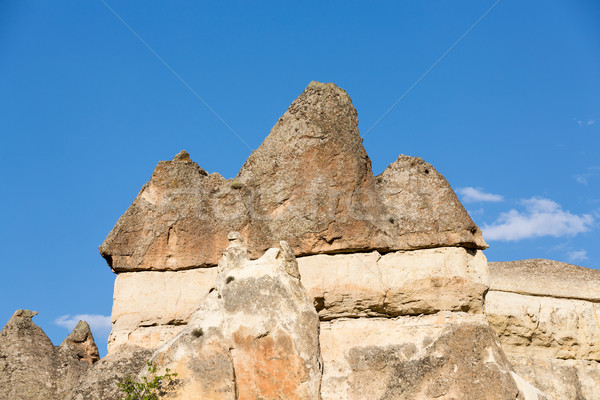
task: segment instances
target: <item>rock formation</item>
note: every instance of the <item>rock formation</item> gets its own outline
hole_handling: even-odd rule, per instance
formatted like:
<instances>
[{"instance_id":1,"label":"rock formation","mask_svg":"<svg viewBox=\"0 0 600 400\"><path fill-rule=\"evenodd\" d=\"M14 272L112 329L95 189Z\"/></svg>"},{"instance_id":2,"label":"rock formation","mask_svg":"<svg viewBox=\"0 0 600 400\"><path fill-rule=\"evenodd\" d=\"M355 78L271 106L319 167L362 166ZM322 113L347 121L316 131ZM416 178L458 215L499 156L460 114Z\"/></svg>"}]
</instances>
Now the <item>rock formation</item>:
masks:
<instances>
[{"instance_id":1,"label":"rock formation","mask_svg":"<svg viewBox=\"0 0 600 400\"><path fill-rule=\"evenodd\" d=\"M486 296L485 309L489 323L496 332L516 371L554 399L567 400L600 400L600 271L549 260L533 259L520 261L490 263L490 290Z\"/></svg>"},{"instance_id":2,"label":"rock formation","mask_svg":"<svg viewBox=\"0 0 600 400\"><path fill-rule=\"evenodd\" d=\"M109 354L96 363L83 374L73 383L67 396L59 398L69 400L119 400L123 398L123 394L117 384L127 376L134 376L146 366L146 362L150 359L153 353L152 350L131 345L124 345L119 348L119 351ZM51 398L40 397L39 400L48 400Z\"/></svg>"},{"instance_id":3,"label":"rock formation","mask_svg":"<svg viewBox=\"0 0 600 400\"><path fill-rule=\"evenodd\" d=\"M306 400L319 398L322 362L319 347L319 318L301 283L297 263L292 250L286 242L281 242L280 248L271 248L259 259L250 262L241 235L232 232L229 236L230 243L221 260L216 285L203 300L186 328L172 340L160 349L153 359L159 367L177 371L179 383L176 392L169 397L186 400L191 394L200 399L214 399L249 400L253 399Z\"/></svg>"},{"instance_id":4,"label":"rock formation","mask_svg":"<svg viewBox=\"0 0 600 400\"><path fill-rule=\"evenodd\" d=\"M0 398L6 400L26 400L63 399L77 382L80 377L99 359L98 351L88 324L80 321L73 331L60 346L55 347L47 336L31 319L38 313L27 310L17 310L0 333Z\"/></svg>"},{"instance_id":5,"label":"rock formation","mask_svg":"<svg viewBox=\"0 0 600 400\"><path fill-rule=\"evenodd\" d=\"M297 256L370 250L389 251L458 246L475 249L487 248L480 231L468 215L445 179L430 165L417 158L401 156L376 178L358 132L357 114L347 93L332 84L312 82L279 120L261 146L254 151L233 180L227 180L215 173L209 174L192 161L186 152L179 153L172 161L162 161L130 207L119 220L100 248L101 253L115 272L181 270L216 265L227 243L225 237L229 231L239 231L247 238L250 257L257 258L285 237Z\"/></svg>"},{"instance_id":6,"label":"rock formation","mask_svg":"<svg viewBox=\"0 0 600 400\"><path fill-rule=\"evenodd\" d=\"M376 178L357 129L357 114L347 93L332 84L312 83L293 103L231 181L202 170L184 150L171 161L160 161L151 177L99 249L116 274L109 355L79 375L66 398L72 400L119 400L116 383L128 374L148 378L145 361L152 359L162 375L167 367L179 375L165 399L300 399L347 400L372 399L600 400L600 323L598 318L600 272L544 260L489 264L482 251L488 246L446 180L431 165L418 158L402 155ZM82 363L96 361L77 328L64 347ZM0 367L6 358L0 345Z\"/></svg>"}]
</instances>

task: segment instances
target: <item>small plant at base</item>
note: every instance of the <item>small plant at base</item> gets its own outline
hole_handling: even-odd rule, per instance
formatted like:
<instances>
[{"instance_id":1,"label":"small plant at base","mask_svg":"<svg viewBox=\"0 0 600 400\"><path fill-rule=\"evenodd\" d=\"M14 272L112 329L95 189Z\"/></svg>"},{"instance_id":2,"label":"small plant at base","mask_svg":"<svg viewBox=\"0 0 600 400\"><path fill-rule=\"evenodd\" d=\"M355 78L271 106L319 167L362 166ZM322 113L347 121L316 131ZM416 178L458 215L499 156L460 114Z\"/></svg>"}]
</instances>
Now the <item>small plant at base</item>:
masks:
<instances>
[{"instance_id":1,"label":"small plant at base","mask_svg":"<svg viewBox=\"0 0 600 400\"><path fill-rule=\"evenodd\" d=\"M129 375L116 384L125 395L126 396L120 400L159 400L159 395L163 393L166 386L173 382L175 377L177 377L178 373L171 373L171 370L167 368L165 375L160 376L156 376L151 380L144 376L141 382L136 382ZM156 374L157 368L156 364L149 360L147 363L149 373L153 375Z\"/></svg>"}]
</instances>

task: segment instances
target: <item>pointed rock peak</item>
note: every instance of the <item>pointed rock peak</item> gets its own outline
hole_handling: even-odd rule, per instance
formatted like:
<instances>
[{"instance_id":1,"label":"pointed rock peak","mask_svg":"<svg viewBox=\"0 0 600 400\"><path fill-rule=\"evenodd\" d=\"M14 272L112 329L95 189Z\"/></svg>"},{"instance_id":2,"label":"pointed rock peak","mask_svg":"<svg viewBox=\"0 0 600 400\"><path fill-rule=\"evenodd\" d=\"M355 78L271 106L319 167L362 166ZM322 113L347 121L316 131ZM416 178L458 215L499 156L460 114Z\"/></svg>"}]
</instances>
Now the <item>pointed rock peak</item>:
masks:
<instances>
[{"instance_id":1,"label":"pointed rock peak","mask_svg":"<svg viewBox=\"0 0 600 400\"><path fill-rule=\"evenodd\" d=\"M357 168L362 169L363 165L370 164L359 134L357 113L348 94L342 89L331 83L325 84L312 81L307 88L301 93L275 125L260 147L252 153L238 175L241 180L247 179L252 172L261 175L279 172L290 175L297 175L297 166L302 165L302 169L317 170L321 173L325 171L331 171L326 175L336 175L347 171L351 173Z\"/></svg>"},{"instance_id":2,"label":"pointed rock peak","mask_svg":"<svg viewBox=\"0 0 600 400\"><path fill-rule=\"evenodd\" d=\"M329 102L332 105L342 107L352 106L352 102L350 97L345 90L340 88L333 83L323 83L315 81L312 81L296 101L300 104L304 103L305 104L322 105Z\"/></svg>"},{"instance_id":3,"label":"pointed rock peak","mask_svg":"<svg viewBox=\"0 0 600 400\"><path fill-rule=\"evenodd\" d=\"M22 318L26 318L31 320L33 316L37 315L39 313L36 311L32 311L23 309L19 309L14 313L12 318L16 318L17 317Z\"/></svg>"},{"instance_id":4,"label":"pointed rock peak","mask_svg":"<svg viewBox=\"0 0 600 400\"><path fill-rule=\"evenodd\" d=\"M101 246L101 252L114 271L153 270L177 270L218 264L221 256L259 258L270 248L276 247L280 239L285 239L297 255L377 250L387 251L454 246L482 249L487 247L478 228L469 217L448 183L432 166L417 158L402 156L376 179L373 175L370 161L359 134L357 114L347 93L332 83L311 82L279 119L262 144L252 153L235 178L229 181L217 174L208 175L183 152L170 161L160 161L150 180ZM244 233L245 248L239 236L230 237L231 246L224 252L228 245L227 233L233 231Z\"/></svg>"},{"instance_id":5,"label":"pointed rock peak","mask_svg":"<svg viewBox=\"0 0 600 400\"><path fill-rule=\"evenodd\" d=\"M334 138L338 136L344 137L348 135L355 136L359 139L357 113L348 94L342 89L332 83L322 83L312 81L291 105L272 132L277 130L279 124L291 124L297 134L296 137L300 139L311 133L316 137L323 139L330 136ZM311 132L306 132L305 128L310 128Z\"/></svg>"},{"instance_id":6,"label":"pointed rock peak","mask_svg":"<svg viewBox=\"0 0 600 400\"><path fill-rule=\"evenodd\" d=\"M190 157L189 153L185 150L183 150L177 154L173 159L173 161L184 162L193 162Z\"/></svg>"},{"instance_id":7,"label":"pointed rock peak","mask_svg":"<svg viewBox=\"0 0 600 400\"><path fill-rule=\"evenodd\" d=\"M462 205L446 179L430 164L418 157L400 155L396 161L388 166L376 179L378 189L382 200L385 205L390 224L395 226L398 231L400 237L404 237L408 246L415 248L437 247L441 244L447 246L457 245L472 248L484 249L488 247L483 239L481 231L472 220Z\"/></svg>"},{"instance_id":8,"label":"pointed rock peak","mask_svg":"<svg viewBox=\"0 0 600 400\"><path fill-rule=\"evenodd\" d=\"M39 314L35 311L21 309L16 311L0 332L0 349L11 347L13 351L18 352L24 349L28 352L52 352L54 348L53 344L41 328L32 321L32 317Z\"/></svg>"},{"instance_id":9,"label":"pointed rock peak","mask_svg":"<svg viewBox=\"0 0 600 400\"><path fill-rule=\"evenodd\" d=\"M92 336L91 330L88 323L84 321L79 321L77 325L65 340L68 340L76 343L80 343L85 341Z\"/></svg>"},{"instance_id":10,"label":"pointed rock peak","mask_svg":"<svg viewBox=\"0 0 600 400\"><path fill-rule=\"evenodd\" d=\"M59 348L63 351L67 352L78 359L92 364L96 362L100 359L98 350L88 323L80 320L74 329L61 344Z\"/></svg>"}]
</instances>

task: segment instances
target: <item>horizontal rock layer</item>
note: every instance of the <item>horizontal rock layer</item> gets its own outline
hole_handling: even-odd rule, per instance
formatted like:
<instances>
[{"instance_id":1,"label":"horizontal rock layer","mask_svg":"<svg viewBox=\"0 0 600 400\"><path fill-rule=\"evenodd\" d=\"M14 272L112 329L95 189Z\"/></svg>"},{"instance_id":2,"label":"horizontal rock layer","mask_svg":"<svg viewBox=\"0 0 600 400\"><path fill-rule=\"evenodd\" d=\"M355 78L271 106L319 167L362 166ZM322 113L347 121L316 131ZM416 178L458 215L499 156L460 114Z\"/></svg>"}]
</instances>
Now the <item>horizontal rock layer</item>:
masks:
<instances>
[{"instance_id":1,"label":"horizontal rock layer","mask_svg":"<svg viewBox=\"0 0 600 400\"><path fill-rule=\"evenodd\" d=\"M318 312L321 320L345 317L378 316L392 317L401 315L430 314L442 310L481 313L483 306L483 296L487 288L488 276L485 257L481 251L454 247L444 248L393 252L381 255L377 252L346 254L305 256L297 258L302 283ZM149 271L117 274L115 285L112 319L114 324L109 341L109 353L125 342L154 349L180 332L209 290L213 288L218 268L199 268L177 272L159 272Z\"/></svg>"},{"instance_id":2,"label":"horizontal rock layer","mask_svg":"<svg viewBox=\"0 0 600 400\"><path fill-rule=\"evenodd\" d=\"M226 236L229 231L239 231L246 237L250 258L257 258L281 239L287 240L297 256L376 250L384 252L413 249L458 246L479 249L487 248L479 230L460 203L447 181L429 164L420 159L402 155L376 178L358 132L357 114L348 95L334 85L313 82L291 105L259 148L253 152L233 180L227 180L215 173L209 175L183 152L170 161L161 161L130 207L119 220L100 248L101 253L115 272L143 270L179 270L216 265L227 243Z\"/></svg>"},{"instance_id":3,"label":"horizontal rock layer","mask_svg":"<svg viewBox=\"0 0 600 400\"><path fill-rule=\"evenodd\" d=\"M485 298L485 312L490 325L496 332L516 371L554 400L596 400L600 399L600 326L600 271L580 267L551 260L533 259L518 261L489 263L490 279L490 289Z\"/></svg>"},{"instance_id":4,"label":"horizontal rock layer","mask_svg":"<svg viewBox=\"0 0 600 400\"><path fill-rule=\"evenodd\" d=\"M600 270L586 268L552 260L540 259L529 259L525 260L506 262L492 262L488 264L490 272L490 289L494 290L524 294L536 295L560 298L566 298L586 300L600 303Z\"/></svg>"},{"instance_id":5,"label":"horizontal rock layer","mask_svg":"<svg viewBox=\"0 0 600 400\"><path fill-rule=\"evenodd\" d=\"M548 358L591 360L600 361L600 304L585 301L526 295L489 290L486 297L485 310L488 320L499 336L505 350L512 354L529 355Z\"/></svg>"},{"instance_id":6,"label":"horizontal rock layer","mask_svg":"<svg viewBox=\"0 0 600 400\"><path fill-rule=\"evenodd\" d=\"M377 252L329 255L317 255L298 258L303 284L312 298L322 320L344 317L379 316L392 317L402 315L431 314L441 310L481 313L483 305L483 296L488 287L487 282L488 278L485 255L480 251L452 247L446 248L393 252L382 255Z\"/></svg>"},{"instance_id":7,"label":"horizontal rock layer","mask_svg":"<svg viewBox=\"0 0 600 400\"><path fill-rule=\"evenodd\" d=\"M176 272L168 271L149 271L130 273L121 273L117 275L114 287L112 318L113 326L108 343L108 351L111 352L122 344L132 343L149 348L156 348L180 332L207 293L214 285L217 274L217 268L203 268Z\"/></svg>"}]
</instances>

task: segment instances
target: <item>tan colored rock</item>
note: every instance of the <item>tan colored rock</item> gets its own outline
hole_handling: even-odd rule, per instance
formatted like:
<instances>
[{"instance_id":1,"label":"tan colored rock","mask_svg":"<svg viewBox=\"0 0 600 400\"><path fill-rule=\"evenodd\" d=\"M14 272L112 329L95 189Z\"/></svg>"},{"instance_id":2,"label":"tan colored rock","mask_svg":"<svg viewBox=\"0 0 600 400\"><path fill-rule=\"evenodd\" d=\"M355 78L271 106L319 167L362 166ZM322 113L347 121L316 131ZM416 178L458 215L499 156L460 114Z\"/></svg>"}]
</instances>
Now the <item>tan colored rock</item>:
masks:
<instances>
[{"instance_id":1,"label":"tan colored rock","mask_svg":"<svg viewBox=\"0 0 600 400\"><path fill-rule=\"evenodd\" d=\"M109 354L86 371L72 387L68 395L59 399L74 400L120 400L125 396L116 384L128 376L135 376L139 370L146 366L146 362L152 357L152 350L129 345L124 345L114 352Z\"/></svg>"},{"instance_id":2,"label":"tan colored rock","mask_svg":"<svg viewBox=\"0 0 600 400\"><path fill-rule=\"evenodd\" d=\"M31 320L38 313L27 310L17 310L0 332L0 399L7 400L37 400L60 399L64 398L81 376L91 367L91 363L97 360L98 351L95 345L87 324L80 322L75 329L60 346L55 347L40 327Z\"/></svg>"},{"instance_id":3,"label":"tan colored rock","mask_svg":"<svg viewBox=\"0 0 600 400\"><path fill-rule=\"evenodd\" d=\"M74 354L80 360L86 362L91 365L100 360L98 349L96 345L90 328L88 323L80 320L74 329L61 344L59 347L59 351L72 355Z\"/></svg>"},{"instance_id":4,"label":"tan colored rock","mask_svg":"<svg viewBox=\"0 0 600 400\"><path fill-rule=\"evenodd\" d=\"M357 114L347 93L333 84L312 82L279 120L261 146L251 154L235 179L227 181L218 174L207 174L183 152L170 161L161 161L126 213L121 217L100 248L101 253L114 271L159 270L179 270L216 265L226 242L226 233L232 230L240 231L247 237L250 258L257 258L284 237L298 256L325 253L346 253L352 251L388 251L455 246L482 249L487 247L478 229L459 202L447 181L430 165L417 158L401 156L375 179L358 130Z\"/></svg>"},{"instance_id":5,"label":"tan colored rock","mask_svg":"<svg viewBox=\"0 0 600 400\"><path fill-rule=\"evenodd\" d=\"M600 393L598 389L600 382L600 364L594 361L574 360L565 360L548 358L509 356L509 360L517 373L545 393L549 400L600 400Z\"/></svg>"},{"instance_id":6,"label":"tan colored rock","mask_svg":"<svg viewBox=\"0 0 600 400\"><path fill-rule=\"evenodd\" d=\"M207 293L214 285L217 274L217 268L200 268L196 269L175 272L169 271L144 271L132 273L119 273L115 279L112 315L113 326L108 343L108 351L111 352L123 344L128 343L147 348L157 348L180 332Z\"/></svg>"},{"instance_id":7,"label":"tan colored rock","mask_svg":"<svg viewBox=\"0 0 600 400\"><path fill-rule=\"evenodd\" d=\"M497 333L504 348L509 354L547 358L575 359L600 361L600 304L587 301L525 295L490 290L487 294L485 301L485 313L490 324Z\"/></svg>"},{"instance_id":8,"label":"tan colored rock","mask_svg":"<svg viewBox=\"0 0 600 400\"><path fill-rule=\"evenodd\" d=\"M260 399L318 399L321 376L321 360L318 341L319 323L317 314L300 282L297 264L292 250L285 242L281 242L280 248L269 249L262 257L250 262L240 234L229 234L230 245L223 255L215 288L208 294L186 328L157 352L153 358L159 367L159 374L167 368L178 373L176 390L170 394L170 398L181 399L237 399L241 400Z\"/></svg>"},{"instance_id":9,"label":"tan colored rock","mask_svg":"<svg viewBox=\"0 0 600 400\"><path fill-rule=\"evenodd\" d=\"M394 252L381 255L377 252L363 253L307 256L297 258L303 283L309 295L313 299L321 320L343 317L374 316L390 316L424 314L430 314L442 310L481 313L483 308L483 296L487 289L488 276L485 257L482 252L455 247Z\"/></svg>"},{"instance_id":10,"label":"tan colored rock","mask_svg":"<svg viewBox=\"0 0 600 400\"><path fill-rule=\"evenodd\" d=\"M469 248L484 249L488 247L482 238L480 229L475 225L446 180L433 166L420 158L400 155L396 161L388 166L376 179L377 187L384 205L386 221L394 227L390 230L386 229L395 238L391 249L409 249L448 246L463 246Z\"/></svg>"},{"instance_id":11,"label":"tan colored rock","mask_svg":"<svg viewBox=\"0 0 600 400\"><path fill-rule=\"evenodd\" d=\"M600 270L586 268L551 260L541 259L530 259L508 262L489 262L490 276L490 289L494 290L524 294L538 295L551 297L587 300L600 303Z\"/></svg>"},{"instance_id":12,"label":"tan colored rock","mask_svg":"<svg viewBox=\"0 0 600 400\"><path fill-rule=\"evenodd\" d=\"M343 317L376 316L391 316L434 313L441 310L481 313L483 308L483 296L487 288L488 277L485 257L481 250L469 250L457 247L392 252L382 255L377 252L297 257L302 283L318 311L321 320ZM173 272L148 271L118 274L115 283L112 320L114 324L109 340L109 353L122 344L127 343L148 348L157 348L180 332L207 293L214 285L218 268L198 268L198 269Z\"/></svg>"},{"instance_id":13,"label":"tan colored rock","mask_svg":"<svg viewBox=\"0 0 600 400\"><path fill-rule=\"evenodd\" d=\"M541 400L540 393L525 382L516 383L513 371L493 333L482 316L453 312L442 312L429 316L401 317L392 319L378 318L338 319L321 324L320 342L324 365L321 395L323 400L396 399L418 400L423 399L524 399Z\"/></svg>"}]
</instances>

